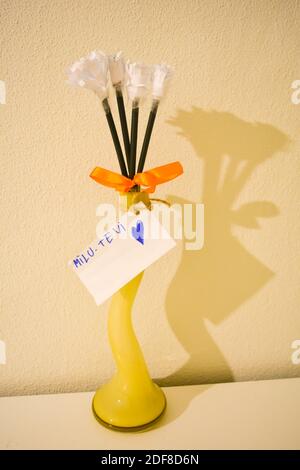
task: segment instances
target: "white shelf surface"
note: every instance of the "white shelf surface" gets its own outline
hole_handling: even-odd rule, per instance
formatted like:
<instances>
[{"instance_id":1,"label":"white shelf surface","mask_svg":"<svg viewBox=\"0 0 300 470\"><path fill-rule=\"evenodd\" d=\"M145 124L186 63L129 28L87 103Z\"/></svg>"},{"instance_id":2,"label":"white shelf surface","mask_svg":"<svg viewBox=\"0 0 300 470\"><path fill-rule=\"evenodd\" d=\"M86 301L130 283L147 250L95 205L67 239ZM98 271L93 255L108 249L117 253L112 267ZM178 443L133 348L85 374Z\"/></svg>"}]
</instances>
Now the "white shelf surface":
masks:
<instances>
[{"instance_id":1,"label":"white shelf surface","mask_svg":"<svg viewBox=\"0 0 300 470\"><path fill-rule=\"evenodd\" d=\"M127 433L113 431L103 427L94 418L91 409L92 393L82 393L30 396L8 397L0 398L0 449L104 449L108 450L121 449L159 449L168 450L185 449L189 450L208 449L300 449L300 378L289 379L209 385L184 386L165 388L168 404L167 410L164 416L152 429L143 432Z\"/></svg>"}]
</instances>

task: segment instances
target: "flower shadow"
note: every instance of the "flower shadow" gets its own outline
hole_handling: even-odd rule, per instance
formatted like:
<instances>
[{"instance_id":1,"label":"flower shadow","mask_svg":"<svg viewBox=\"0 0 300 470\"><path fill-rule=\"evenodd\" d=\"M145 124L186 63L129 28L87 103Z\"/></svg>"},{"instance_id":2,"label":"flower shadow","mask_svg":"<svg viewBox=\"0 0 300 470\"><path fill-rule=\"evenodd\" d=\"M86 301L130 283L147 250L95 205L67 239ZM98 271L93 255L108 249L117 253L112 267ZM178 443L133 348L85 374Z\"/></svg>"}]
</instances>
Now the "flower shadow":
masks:
<instances>
[{"instance_id":1,"label":"flower shadow","mask_svg":"<svg viewBox=\"0 0 300 470\"><path fill-rule=\"evenodd\" d=\"M245 121L230 113L204 110L193 106L191 111L178 110L177 115L168 121L173 126L179 129L179 134L189 141L198 157L203 162L203 173L199 178L199 184L202 194L198 201L188 201L174 196L169 197L169 201L178 203L199 202L204 203L205 216L204 229L205 236L204 247L198 251L188 251L183 249L179 267L169 286L166 298L166 312L169 323L176 337L189 356L185 364L169 376L155 380L160 386L195 384L206 384L233 381L234 375L221 350L212 337L207 326L207 321L217 325L230 316L241 305L265 286L275 273L244 246L232 232L232 226L239 225L251 229L260 229L260 219L277 216L280 210L271 201L257 201L247 203L236 209L237 198L253 174L261 164L285 147L289 140L285 134L269 124Z\"/></svg>"}]
</instances>

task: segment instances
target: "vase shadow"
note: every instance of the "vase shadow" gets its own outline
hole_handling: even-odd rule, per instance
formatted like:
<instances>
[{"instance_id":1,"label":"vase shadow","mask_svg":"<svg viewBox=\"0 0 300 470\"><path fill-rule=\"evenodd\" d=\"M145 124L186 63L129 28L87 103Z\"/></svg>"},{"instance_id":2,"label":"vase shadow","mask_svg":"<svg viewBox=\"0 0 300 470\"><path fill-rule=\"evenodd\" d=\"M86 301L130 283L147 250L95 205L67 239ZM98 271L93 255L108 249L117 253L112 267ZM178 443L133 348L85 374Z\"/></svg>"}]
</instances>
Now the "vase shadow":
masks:
<instances>
[{"instance_id":1,"label":"vase shadow","mask_svg":"<svg viewBox=\"0 0 300 470\"><path fill-rule=\"evenodd\" d=\"M163 415L155 424L151 426L151 429L161 428L165 426L179 418L187 408L193 399L201 394L206 392L209 388L214 386L211 383L206 385L201 385L201 388L197 387L184 387L168 388L165 392L167 400L167 406L165 411Z\"/></svg>"},{"instance_id":2,"label":"vase shadow","mask_svg":"<svg viewBox=\"0 0 300 470\"><path fill-rule=\"evenodd\" d=\"M173 373L155 381L162 386L168 386L192 384L206 384L233 381L234 375L222 352L210 334L207 326L209 322L217 326L242 304L265 286L275 273L255 256L249 252L232 232L232 226L239 225L250 229L260 229L260 219L277 216L280 210L270 201L257 201L244 204L236 209L237 198L253 174L261 164L285 147L289 140L285 134L271 125L257 122L247 122L228 112L208 111L193 107L191 111L178 110L176 116L167 122L179 129L179 134L190 142L197 156L202 161L203 167L199 184L199 201L190 201L170 196L169 201L178 203L199 202L204 204L205 217L204 228L204 247L197 251L186 251L183 246L180 264L168 290L165 304L168 321L176 337L188 355L188 359L185 364Z\"/></svg>"}]
</instances>

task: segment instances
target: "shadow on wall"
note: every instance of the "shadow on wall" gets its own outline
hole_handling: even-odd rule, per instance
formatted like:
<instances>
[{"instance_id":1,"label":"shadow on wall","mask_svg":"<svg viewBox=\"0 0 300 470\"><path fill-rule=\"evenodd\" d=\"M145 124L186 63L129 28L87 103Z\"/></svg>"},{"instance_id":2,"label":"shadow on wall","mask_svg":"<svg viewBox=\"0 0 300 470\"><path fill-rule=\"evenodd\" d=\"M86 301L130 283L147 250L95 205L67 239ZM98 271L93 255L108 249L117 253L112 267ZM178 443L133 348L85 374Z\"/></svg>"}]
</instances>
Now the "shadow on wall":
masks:
<instances>
[{"instance_id":1,"label":"shadow on wall","mask_svg":"<svg viewBox=\"0 0 300 470\"><path fill-rule=\"evenodd\" d=\"M233 381L234 376L221 351L209 333L205 323L205 318L217 325L227 318L244 302L261 289L275 274L258 259L247 250L231 232L231 226L235 224L252 229L259 229L258 219L277 216L279 212L276 206L270 201L260 201L250 202L234 210L235 202L253 172L262 163L284 147L288 140L287 136L269 124L247 122L229 113L213 111L205 111L195 107L190 111L179 110L176 117L167 122L180 129L179 133L191 143L197 155L203 162L203 175L199 175L199 183L202 187L202 199L196 202L203 202L205 207L205 244L201 251L183 251L180 265L169 287L166 300L167 317L173 331L189 356L188 361L176 372L157 381L160 385L171 385L209 383ZM187 203L192 201L171 197L171 202Z\"/></svg>"}]
</instances>

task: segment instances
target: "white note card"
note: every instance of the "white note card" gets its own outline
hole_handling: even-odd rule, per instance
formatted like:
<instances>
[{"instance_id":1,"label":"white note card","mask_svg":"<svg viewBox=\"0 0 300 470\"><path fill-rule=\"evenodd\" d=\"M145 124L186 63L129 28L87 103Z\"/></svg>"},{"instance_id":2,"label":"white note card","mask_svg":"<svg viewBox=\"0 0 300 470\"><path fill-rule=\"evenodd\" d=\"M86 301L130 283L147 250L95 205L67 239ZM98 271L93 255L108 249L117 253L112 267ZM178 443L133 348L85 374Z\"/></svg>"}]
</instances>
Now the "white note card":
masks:
<instances>
[{"instance_id":1,"label":"white note card","mask_svg":"<svg viewBox=\"0 0 300 470\"><path fill-rule=\"evenodd\" d=\"M138 274L176 246L176 243L154 214L143 206L139 213L127 212L99 238L95 240L84 250L73 259L69 261L73 269L94 299L97 305L101 304Z\"/></svg>"}]
</instances>

